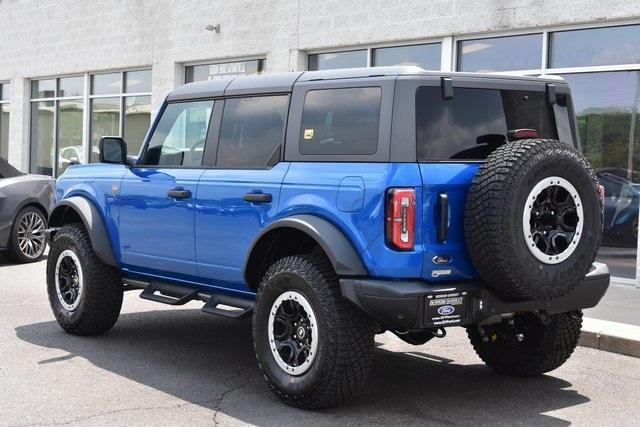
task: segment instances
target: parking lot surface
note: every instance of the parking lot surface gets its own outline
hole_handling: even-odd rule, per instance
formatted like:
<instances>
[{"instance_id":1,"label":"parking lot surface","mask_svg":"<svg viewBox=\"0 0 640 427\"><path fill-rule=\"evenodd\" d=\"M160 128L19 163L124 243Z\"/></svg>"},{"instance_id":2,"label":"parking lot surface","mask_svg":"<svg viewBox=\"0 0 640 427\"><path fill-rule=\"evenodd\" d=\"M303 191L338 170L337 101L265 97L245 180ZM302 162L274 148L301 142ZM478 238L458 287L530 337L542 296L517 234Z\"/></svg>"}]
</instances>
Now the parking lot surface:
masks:
<instances>
[{"instance_id":1,"label":"parking lot surface","mask_svg":"<svg viewBox=\"0 0 640 427\"><path fill-rule=\"evenodd\" d=\"M0 394L0 425L150 425L188 425L237 424L275 425L380 424L467 425L636 425L640 417L640 359L579 347L566 365L548 375L529 379L510 378L491 373L473 352L462 329L451 329L446 339L436 339L421 347L409 346L390 334L378 336L373 370L365 393L350 405L324 411L306 412L287 407L278 401L266 387L257 369L250 339L250 321L233 321L202 314L197 303L175 308L141 300L135 291L126 293L122 314L113 331L101 337L77 337L66 334L59 328L49 309L44 282L45 261L30 265L12 265L0 257Z\"/></svg>"}]
</instances>

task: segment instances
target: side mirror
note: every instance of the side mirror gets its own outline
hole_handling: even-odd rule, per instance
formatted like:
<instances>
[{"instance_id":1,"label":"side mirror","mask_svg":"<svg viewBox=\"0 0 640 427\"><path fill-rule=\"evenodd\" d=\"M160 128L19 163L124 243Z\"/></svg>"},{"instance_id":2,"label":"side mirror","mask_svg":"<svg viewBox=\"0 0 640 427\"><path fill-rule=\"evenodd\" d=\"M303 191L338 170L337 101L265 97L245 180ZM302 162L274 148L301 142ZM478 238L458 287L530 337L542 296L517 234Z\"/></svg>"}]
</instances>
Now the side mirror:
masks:
<instances>
[{"instance_id":1,"label":"side mirror","mask_svg":"<svg viewBox=\"0 0 640 427\"><path fill-rule=\"evenodd\" d=\"M126 143L123 138L115 136L105 136L100 139L99 144L99 160L101 163L120 164L127 164L126 158L127 156L127 148Z\"/></svg>"}]
</instances>

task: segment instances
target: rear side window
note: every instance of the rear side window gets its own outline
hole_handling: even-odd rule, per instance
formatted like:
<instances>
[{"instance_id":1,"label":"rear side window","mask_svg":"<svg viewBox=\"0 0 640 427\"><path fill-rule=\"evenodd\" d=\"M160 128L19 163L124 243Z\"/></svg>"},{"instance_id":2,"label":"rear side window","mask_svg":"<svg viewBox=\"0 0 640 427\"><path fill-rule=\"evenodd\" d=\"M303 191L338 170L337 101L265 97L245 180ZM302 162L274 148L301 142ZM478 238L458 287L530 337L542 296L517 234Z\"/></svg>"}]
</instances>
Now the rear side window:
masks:
<instances>
[{"instance_id":1,"label":"rear side window","mask_svg":"<svg viewBox=\"0 0 640 427\"><path fill-rule=\"evenodd\" d=\"M416 133L417 155L419 161L458 160L480 160L485 158L494 150L507 141L509 131L520 129L533 129L537 131L540 138L558 139L553 108L546 103L546 92L485 89L455 88L453 99L442 99L441 87L419 87L416 96Z\"/></svg>"},{"instance_id":2,"label":"rear side window","mask_svg":"<svg viewBox=\"0 0 640 427\"><path fill-rule=\"evenodd\" d=\"M302 114L300 142L300 154L313 155L371 155L377 152L382 89L378 87L359 87L353 88L310 90L306 95Z\"/></svg>"},{"instance_id":3,"label":"rear side window","mask_svg":"<svg viewBox=\"0 0 640 427\"><path fill-rule=\"evenodd\" d=\"M225 103L221 126L217 160L219 166L225 168L265 168L278 162L283 142L288 108L288 96L273 96L238 98L227 99Z\"/></svg>"},{"instance_id":4,"label":"rear side window","mask_svg":"<svg viewBox=\"0 0 640 427\"><path fill-rule=\"evenodd\" d=\"M174 103L167 105L155 129L148 146L143 163L150 166L166 166L199 167L202 163L203 153L208 131L210 119L214 103L214 100L202 101Z\"/></svg>"}]
</instances>

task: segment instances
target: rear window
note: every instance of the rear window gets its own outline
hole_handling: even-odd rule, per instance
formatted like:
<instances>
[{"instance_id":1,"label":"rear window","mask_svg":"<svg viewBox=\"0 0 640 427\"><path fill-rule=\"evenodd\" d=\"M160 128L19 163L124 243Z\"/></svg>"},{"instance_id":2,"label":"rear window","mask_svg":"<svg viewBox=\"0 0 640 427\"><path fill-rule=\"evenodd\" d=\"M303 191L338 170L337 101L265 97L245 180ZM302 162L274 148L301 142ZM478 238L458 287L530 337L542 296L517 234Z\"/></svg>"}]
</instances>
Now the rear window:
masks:
<instances>
[{"instance_id":1,"label":"rear window","mask_svg":"<svg viewBox=\"0 0 640 427\"><path fill-rule=\"evenodd\" d=\"M419 87L416 96L416 129L417 157L419 161L458 160L480 160L485 158L494 150L507 141L508 132L519 129L535 129L538 133L539 138L558 139L553 108L546 103L546 92L465 88L455 88L453 99L442 99L441 87Z\"/></svg>"},{"instance_id":2,"label":"rear window","mask_svg":"<svg viewBox=\"0 0 640 427\"><path fill-rule=\"evenodd\" d=\"M375 154L377 150L381 100L381 87L360 87L353 88L310 90L306 95L302 114L300 142L300 153L310 155L368 155Z\"/></svg>"}]
</instances>

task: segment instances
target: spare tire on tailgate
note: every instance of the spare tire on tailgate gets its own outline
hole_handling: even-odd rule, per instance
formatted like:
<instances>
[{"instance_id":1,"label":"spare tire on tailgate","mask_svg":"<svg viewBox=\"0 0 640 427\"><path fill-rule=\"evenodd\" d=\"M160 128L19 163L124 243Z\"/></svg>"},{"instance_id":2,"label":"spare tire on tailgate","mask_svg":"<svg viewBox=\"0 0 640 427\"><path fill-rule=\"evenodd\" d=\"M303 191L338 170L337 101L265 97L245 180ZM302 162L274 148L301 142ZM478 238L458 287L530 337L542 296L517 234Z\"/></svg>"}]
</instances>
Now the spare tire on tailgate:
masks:
<instances>
[{"instance_id":1,"label":"spare tire on tailgate","mask_svg":"<svg viewBox=\"0 0 640 427\"><path fill-rule=\"evenodd\" d=\"M506 299L553 299L571 291L587 272L595 259L602 233L602 213L597 180L593 171L586 159L570 145L553 140L522 140L508 143L493 151L479 168L471 184L467 198L465 216L465 237L472 261L484 281Z\"/></svg>"}]
</instances>

